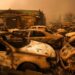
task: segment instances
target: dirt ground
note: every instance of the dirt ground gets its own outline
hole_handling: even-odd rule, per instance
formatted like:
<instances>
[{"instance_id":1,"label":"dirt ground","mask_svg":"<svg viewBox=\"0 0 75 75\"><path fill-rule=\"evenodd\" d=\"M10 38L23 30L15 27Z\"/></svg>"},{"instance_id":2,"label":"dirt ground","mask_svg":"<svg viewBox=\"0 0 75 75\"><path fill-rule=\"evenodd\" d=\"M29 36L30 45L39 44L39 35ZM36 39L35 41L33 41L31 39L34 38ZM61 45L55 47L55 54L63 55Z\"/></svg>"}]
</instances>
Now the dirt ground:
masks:
<instances>
[{"instance_id":1,"label":"dirt ground","mask_svg":"<svg viewBox=\"0 0 75 75\"><path fill-rule=\"evenodd\" d=\"M52 75L50 74L44 74L40 72L33 71L27 70L26 72L16 71L0 71L0 75Z\"/></svg>"}]
</instances>

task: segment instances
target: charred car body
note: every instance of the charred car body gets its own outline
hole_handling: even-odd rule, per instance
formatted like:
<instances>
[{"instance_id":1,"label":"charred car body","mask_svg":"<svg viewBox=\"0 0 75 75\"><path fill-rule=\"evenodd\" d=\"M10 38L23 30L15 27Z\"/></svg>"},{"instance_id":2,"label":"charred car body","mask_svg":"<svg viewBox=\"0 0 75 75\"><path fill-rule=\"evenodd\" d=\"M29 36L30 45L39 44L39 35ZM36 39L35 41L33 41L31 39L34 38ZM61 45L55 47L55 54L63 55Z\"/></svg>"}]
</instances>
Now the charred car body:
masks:
<instances>
[{"instance_id":1,"label":"charred car body","mask_svg":"<svg viewBox=\"0 0 75 75\"><path fill-rule=\"evenodd\" d=\"M8 36L7 37L9 38L8 42L9 40L14 42L18 41L18 38L20 41L22 36L22 38L27 38L27 40L33 40L42 42L46 43L50 45L55 49L57 48L61 48L63 43L62 44L63 40L63 35L56 33L52 34L45 31L46 30L34 29L27 29L23 30L17 30L12 32L13 35L12 36L11 34L12 38ZM14 36L14 37L13 38L13 36ZM17 38L17 39L16 39L16 38Z\"/></svg>"},{"instance_id":2,"label":"charred car body","mask_svg":"<svg viewBox=\"0 0 75 75\"><path fill-rule=\"evenodd\" d=\"M49 45L45 43L34 41L33 40L29 41L28 41L26 37L25 41L23 40L24 44L19 46L20 47L15 47L10 44L9 44L4 38L0 40L1 41L0 43L2 43L0 47L1 51L0 49L0 56L1 54L0 58L1 62L0 60L0 65L7 66L11 68L13 67L15 69L26 71L24 70L29 69L37 70L44 69L50 69L50 67L53 68L51 67L53 63L55 65L58 65L56 64L60 61L61 65L64 69L64 70L68 70L75 71L75 66L74 62L75 64L75 58L74 60L75 56L75 50L74 52L75 47L74 47L69 43L70 44L65 44L59 52L58 51L59 56L58 57L54 49ZM58 60L56 60L56 59L60 59ZM18 34L17 36L19 37ZM54 35L56 35L55 33ZM53 59L54 59L55 59L54 61ZM4 33L3 34L4 36Z\"/></svg>"},{"instance_id":3,"label":"charred car body","mask_svg":"<svg viewBox=\"0 0 75 75\"><path fill-rule=\"evenodd\" d=\"M46 69L50 68L51 64L50 66L50 62L47 61L47 58L55 58L56 56L55 52L53 48L47 44L35 41L32 40L29 44L24 46L20 48L15 48L11 45L2 39L0 39L0 65L5 66L16 69L24 71L27 69L38 70Z\"/></svg>"},{"instance_id":4,"label":"charred car body","mask_svg":"<svg viewBox=\"0 0 75 75\"><path fill-rule=\"evenodd\" d=\"M68 43L61 49L60 53L61 63L61 64L65 70L75 71L75 48Z\"/></svg>"}]
</instances>

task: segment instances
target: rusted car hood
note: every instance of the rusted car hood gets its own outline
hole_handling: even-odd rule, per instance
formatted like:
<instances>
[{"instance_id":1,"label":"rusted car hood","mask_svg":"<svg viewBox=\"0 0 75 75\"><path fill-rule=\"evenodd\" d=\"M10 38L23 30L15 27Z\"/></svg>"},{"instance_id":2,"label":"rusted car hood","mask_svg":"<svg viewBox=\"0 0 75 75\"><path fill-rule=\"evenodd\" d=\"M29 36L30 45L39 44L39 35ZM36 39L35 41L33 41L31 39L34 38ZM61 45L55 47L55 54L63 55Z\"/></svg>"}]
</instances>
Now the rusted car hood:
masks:
<instances>
[{"instance_id":1,"label":"rusted car hood","mask_svg":"<svg viewBox=\"0 0 75 75\"><path fill-rule=\"evenodd\" d=\"M38 55L42 55L50 57L55 57L56 56L55 51L51 46L45 43L40 42L31 40L30 44L29 44L26 46L19 49L19 51L29 53L37 54Z\"/></svg>"}]
</instances>

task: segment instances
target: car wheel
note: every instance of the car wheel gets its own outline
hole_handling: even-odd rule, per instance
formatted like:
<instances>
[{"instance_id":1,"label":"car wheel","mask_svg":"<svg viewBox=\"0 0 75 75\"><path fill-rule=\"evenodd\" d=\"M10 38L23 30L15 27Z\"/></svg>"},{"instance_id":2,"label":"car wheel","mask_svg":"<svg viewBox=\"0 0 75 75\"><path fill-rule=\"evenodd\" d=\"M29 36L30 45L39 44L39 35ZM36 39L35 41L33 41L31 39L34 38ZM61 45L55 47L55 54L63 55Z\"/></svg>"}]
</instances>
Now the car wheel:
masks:
<instances>
[{"instance_id":1,"label":"car wheel","mask_svg":"<svg viewBox=\"0 0 75 75\"><path fill-rule=\"evenodd\" d=\"M36 65L32 63L25 63L21 65L20 65L18 69L19 70L23 71L30 70L35 71L39 71L39 67Z\"/></svg>"}]
</instances>

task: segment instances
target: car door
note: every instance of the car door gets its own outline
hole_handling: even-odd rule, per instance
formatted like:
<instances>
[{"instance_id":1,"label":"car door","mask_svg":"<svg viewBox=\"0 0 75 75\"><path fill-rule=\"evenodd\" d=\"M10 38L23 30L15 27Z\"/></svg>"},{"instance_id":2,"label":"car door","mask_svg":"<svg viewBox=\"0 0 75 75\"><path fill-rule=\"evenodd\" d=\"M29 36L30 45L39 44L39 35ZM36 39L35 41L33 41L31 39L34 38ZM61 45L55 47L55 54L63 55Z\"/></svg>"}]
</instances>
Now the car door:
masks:
<instances>
[{"instance_id":1,"label":"car door","mask_svg":"<svg viewBox=\"0 0 75 75\"><path fill-rule=\"evenodd\" d=\"M7 49L6 45L1 42L0 43L0 65L3 66L7 67L11 67L11 58L7 53Z\"/></svg>"}]
</instances>

